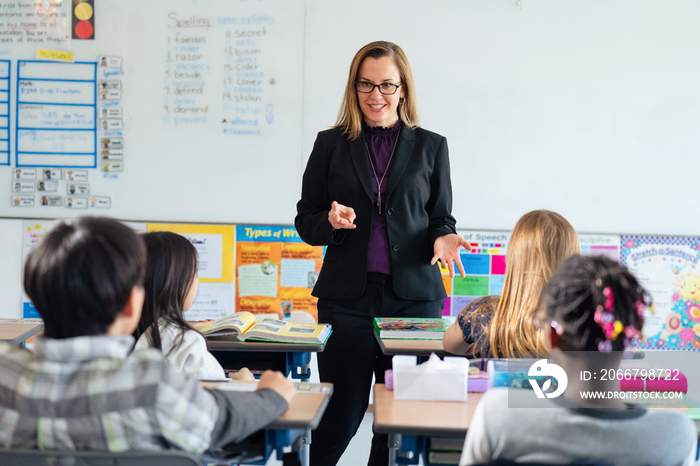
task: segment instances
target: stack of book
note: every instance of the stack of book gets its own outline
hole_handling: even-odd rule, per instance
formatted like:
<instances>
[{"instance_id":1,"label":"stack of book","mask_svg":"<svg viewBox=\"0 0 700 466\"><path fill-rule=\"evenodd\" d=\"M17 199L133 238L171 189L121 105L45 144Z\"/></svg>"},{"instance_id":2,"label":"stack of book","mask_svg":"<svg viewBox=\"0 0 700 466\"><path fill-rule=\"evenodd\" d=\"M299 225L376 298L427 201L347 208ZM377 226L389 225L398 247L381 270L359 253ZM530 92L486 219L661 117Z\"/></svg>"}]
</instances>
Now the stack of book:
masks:
<instances>
[{"instance_id":1,"label":"stack of book","mask_svg":"<svg viewBox=\"0 0 700 466\"><path fill-rule=\"evenodd\" d=\"M427 453L428 464L435 465L458 465L460 459L464 443L464 438L455 438L434 437L430 438Z\"/></svg>"},{"instance_id":2,"label":"stack of book","mask_svg":"<svg viewBox=\"0 0 700 466\"><path fill-rule=\"evenodd\" d=\"M436 340L442 340L444 334L451 324L450 320L443 318L374 318L374 324L375 330L380 338L385 339L413 339Z\"/></svg>"}]
</instances>

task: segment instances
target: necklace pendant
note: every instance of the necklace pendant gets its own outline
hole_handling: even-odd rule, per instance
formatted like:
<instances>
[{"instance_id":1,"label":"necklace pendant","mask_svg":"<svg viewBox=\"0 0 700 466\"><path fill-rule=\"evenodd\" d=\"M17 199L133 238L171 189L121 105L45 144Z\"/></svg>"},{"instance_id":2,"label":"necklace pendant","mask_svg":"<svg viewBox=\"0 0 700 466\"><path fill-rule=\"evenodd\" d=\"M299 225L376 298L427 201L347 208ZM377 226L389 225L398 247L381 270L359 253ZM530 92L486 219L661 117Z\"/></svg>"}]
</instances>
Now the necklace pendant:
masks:
<instances>
[{"instance_id":1,"label":"necklace pendant","mask_svg":"<svg viewBox=\"0 0 700 466\"><path fill-rule=\"evenodd\" d=\"M379 215L381 215L381 203L379 202L377 202L378 212Z\"/></svg>"}]
</instances>

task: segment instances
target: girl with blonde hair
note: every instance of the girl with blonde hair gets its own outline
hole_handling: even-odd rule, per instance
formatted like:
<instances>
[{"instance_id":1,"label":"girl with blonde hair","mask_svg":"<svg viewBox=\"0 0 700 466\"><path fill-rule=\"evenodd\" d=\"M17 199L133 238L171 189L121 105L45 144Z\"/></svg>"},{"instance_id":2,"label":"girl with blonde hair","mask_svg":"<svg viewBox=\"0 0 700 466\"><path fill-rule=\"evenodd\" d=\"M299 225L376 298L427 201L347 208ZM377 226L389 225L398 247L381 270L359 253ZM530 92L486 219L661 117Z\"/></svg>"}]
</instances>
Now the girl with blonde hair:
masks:
<instances>
[{"instance_id":1,"label":"girl with blonde hair","mask_svg":"<svg viewBox=\"0 0 700 466\"><path fill-rule=\"evenodd\" d=\"M573 255L581 253L578 236L570 223L559 214L546 210L536 210L526 214L518 220L511 235L506 256L506 271L502 296L487 296L474 300L462 310L452 326L446 332L442 342L445 350L451 353L487 357L511 357L513 353L545 350L543 336L533 325L532 316L541 306L542 292L548 280L561 262Z\"/></svg>"}]
</instances>

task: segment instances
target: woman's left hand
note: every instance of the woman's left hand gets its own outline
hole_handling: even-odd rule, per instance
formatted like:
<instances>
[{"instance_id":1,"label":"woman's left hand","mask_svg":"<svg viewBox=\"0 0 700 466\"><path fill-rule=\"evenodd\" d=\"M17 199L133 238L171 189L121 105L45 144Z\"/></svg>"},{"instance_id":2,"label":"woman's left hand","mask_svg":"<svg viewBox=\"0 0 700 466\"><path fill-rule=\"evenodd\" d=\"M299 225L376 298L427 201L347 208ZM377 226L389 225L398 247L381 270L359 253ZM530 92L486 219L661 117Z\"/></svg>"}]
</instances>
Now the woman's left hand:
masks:
<instances>
[{"instance_id":1,"label":"woman's left hand","mask_svg":"<svg viewBox=\"0 0 700 466\"><path fill-rule=\"evenodd\" d=\"M431 261L431 265L434 265L439 259L442 265L447 264L451 278L455 275L453 262L455 262L462 278L466 276L460 257L460 248L463 247L468 250L472 249L471 245L462 237L456 234L449 234L438 237L434 243L434 255Z\"/></svg>"}]
</instances>

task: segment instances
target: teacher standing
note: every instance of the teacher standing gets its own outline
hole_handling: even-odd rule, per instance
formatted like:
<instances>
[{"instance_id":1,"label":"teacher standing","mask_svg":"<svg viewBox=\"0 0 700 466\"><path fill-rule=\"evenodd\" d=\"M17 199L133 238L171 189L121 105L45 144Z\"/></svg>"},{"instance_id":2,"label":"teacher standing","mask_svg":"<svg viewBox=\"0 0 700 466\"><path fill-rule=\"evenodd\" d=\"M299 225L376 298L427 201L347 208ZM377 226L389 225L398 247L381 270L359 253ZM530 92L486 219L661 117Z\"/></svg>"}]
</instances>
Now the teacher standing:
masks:
<instances>
[{"instance_id":1,"label":"teacher standing","mask_svg":"<svg viewBox=\"0 0 700 466\"><path fill-rule=\"evenodd\" d=\"M408 60L400 47L390 42L379 41L368 44L358 51L351 64L343 101L335 127L318 134L303 177L301 200L297 204L296 229L307 244L328 246L322 268L312 294L318 298L318 321L332 324L333 333L324 351L318 355L320 380L334 384L334 394L311 444L311 464L315 466L335 466L359 426L367 407L373 373L378 383L383 383L385 369L391 368L391 358L383 355L373 336L373 317L441 317L446 295L437 261L447 265L454 276L454 261L463 277L464 273L459 256L460 246L471 248L455 231L455 219L451 216L452 198L447 142L444 137L419 127L414 84ZM388 460L387 435L374 435L369 465L386 465Z\"/></svg>"}]
</instances>

